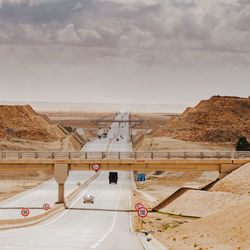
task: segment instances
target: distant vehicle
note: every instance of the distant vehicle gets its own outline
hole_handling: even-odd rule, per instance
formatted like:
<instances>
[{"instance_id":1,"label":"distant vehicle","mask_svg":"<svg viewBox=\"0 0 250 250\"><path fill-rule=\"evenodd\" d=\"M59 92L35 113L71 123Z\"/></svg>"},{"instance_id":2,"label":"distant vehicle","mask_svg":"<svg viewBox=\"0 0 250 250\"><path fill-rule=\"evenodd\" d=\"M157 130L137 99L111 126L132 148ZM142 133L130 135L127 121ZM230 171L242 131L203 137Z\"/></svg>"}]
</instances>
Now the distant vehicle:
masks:
<instances>
[{"instance_id":1,"label":"distant vehicle","mask_svg":"<svg viewBox=\"0 0 250 250\"><path fill-rule=\"evenodd\" d=\"M94 203L94 196L87 194L86 193L83 197L83 203L87 203L85 202L90 203Z\"/></svg>"},{"instance_id":2,"label":"distant vehicle","mask_svg":"<svg viewBox=\"0 0 250 250\"><path fill-rule=\"evenodd\" d=\"M103 130L99 128L98 133L98 138L101 139L102 138Z\"/></svg>"},{"instance_id":3,"label":"distant vehicle","mask_svg":"<svg viewBox=\"0 0 250 250\"><path fill-rule=\"evenodd\" d=\"M117 184L118 178L118 173L116 172L109 172L109 184L113 183Z\"/></svg>"},{"instance_id":4,"label":"distant vehicle","mask_svg":"<svg viewBox=\"0 0 250 250\"><path fill-rule=\"evenodd\" d=\"M103 131L103 137L104 135L106 139L108 132L108 128L104 128Z\"/></svg>"}]
</instances>

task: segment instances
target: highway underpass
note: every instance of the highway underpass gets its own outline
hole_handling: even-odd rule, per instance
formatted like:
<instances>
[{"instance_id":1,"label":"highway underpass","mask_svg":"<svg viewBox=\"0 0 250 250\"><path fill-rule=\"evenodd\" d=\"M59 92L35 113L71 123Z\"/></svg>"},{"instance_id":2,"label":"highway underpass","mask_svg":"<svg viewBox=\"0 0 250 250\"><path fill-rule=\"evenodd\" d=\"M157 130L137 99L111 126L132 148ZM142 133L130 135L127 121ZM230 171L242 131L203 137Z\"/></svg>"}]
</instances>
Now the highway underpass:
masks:
<instances>
[{"instance_id":1,"label":"highway underpass","mask_svg":"<svg viewBox=\"0 0 250 250\"><path fill-rule=\"evenodd\" d=\"M55 178L59 184L58 195L58 203L64 203L64 183L66 182L69 172L73 170L92 170L92 165L98 163L100 166L100 170L138 171L218 171L220 179L221 178L243 165L250 162L250 152L164 152L113 152L77 152L14 152L0 152L2 158L0 161L0 170L46 170L54 171Z\"/></svg>"}]
</instances>

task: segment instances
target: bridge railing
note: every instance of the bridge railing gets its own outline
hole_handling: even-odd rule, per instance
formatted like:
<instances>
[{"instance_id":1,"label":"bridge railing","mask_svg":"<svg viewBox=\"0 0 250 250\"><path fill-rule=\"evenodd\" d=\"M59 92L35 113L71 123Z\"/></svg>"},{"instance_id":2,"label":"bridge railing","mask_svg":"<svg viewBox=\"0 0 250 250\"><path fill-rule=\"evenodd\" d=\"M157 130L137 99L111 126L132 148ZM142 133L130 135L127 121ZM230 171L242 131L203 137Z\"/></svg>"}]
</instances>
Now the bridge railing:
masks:
<instances>
[{"instance_id":1,"label":"bridge railing","mask_svg":"<svg viewBox=\"0 0 250 250\"><path fill-rule=\"evenodd\" d=\"M250 158L250 152L248 151L193 151L151 151L121 152L86 152L82 151L78 152L68 152L64 151L60 152L33 151L0 151L0 159L91 159L134 159L138 160L149 159L241 159Z\"/></svg>"}]
</instances>

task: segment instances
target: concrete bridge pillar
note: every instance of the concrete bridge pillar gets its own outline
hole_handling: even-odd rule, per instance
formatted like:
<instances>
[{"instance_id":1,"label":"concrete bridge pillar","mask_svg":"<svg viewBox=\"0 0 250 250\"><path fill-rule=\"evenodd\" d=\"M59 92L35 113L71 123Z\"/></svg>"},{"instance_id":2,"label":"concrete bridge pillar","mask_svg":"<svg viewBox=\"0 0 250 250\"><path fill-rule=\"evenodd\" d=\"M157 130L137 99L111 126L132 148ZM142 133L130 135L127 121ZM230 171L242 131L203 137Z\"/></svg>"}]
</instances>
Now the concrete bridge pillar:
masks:
<instances>
[{"instance_id":1,"label":"concrete bridge pillar","mask_svg":"<svg viewBox=\"0 0 250 250\"><path fill-rule=\"evenodd\" d=\"M54 179L55 177L57 184L58 182L58 199L57 203L61 203L60 204L65 202L64 197L64 184L68 178L69 170L68 164L64 163L58 163L58 162L54 164Z\"/></svg>"}]
</instances>

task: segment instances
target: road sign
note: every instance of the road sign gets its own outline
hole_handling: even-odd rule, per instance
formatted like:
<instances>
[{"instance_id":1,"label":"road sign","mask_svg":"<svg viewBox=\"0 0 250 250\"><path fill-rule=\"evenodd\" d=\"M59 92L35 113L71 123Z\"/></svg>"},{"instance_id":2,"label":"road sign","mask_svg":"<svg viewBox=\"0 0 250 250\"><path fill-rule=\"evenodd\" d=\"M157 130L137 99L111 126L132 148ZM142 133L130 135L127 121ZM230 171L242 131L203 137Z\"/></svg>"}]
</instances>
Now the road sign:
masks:
<instances>
[{"instance_id":1,"label":"road sign","mask_svg":"<svg viewBox=\"0 0 250 250\"><path fill-rule=\"evenodd\" d=\"M148 211L145 207L141 207L137 212L139 216L143 218L147 216L148 215Z\"/></svg>"},{"instance_id":2,"label":"road sign","mask_svg":"<svg viewBox=\"0 0 250 250\"><path fill-rule=\"evenodd\" d=\"M143 208L143 204L139 203L138 202L135 206L135 209L138 211L142 206Z\"/></svg>"},{"instance_id":3,"label":"road sign","mask_svg":"<svg viewBox=\"0 0 250 250\"><path fill-rule=\"evenodd\" d=\"M24 217L28 216L30 212L28 208L22 208L21 213Z\"/></svg>"},{"instance_id":4,"label":"road sign","mask_svg":"<svg viewBox=\"0 0 250 250\"><path fill-rule=\"evenodd\" d=\"M93 165L92 163L92 168L96 173L100 168L100 164L96 163L95 163Z\"/></svg>"},{"instance_id":5,"label":"road sign","mask_svg":"<svg viewBox=\"0 0 250 250\"><path fill-rule=\"evenodd\" d=\"M137 173L137 181L145 181L146 177L146 174L144 173Z\"/></svg>"},{"instance_id":6,"label":"road sign","mask_svg":"<svg viewBox=\"0 0 250 250\"><path fill-rule=\"evenodd\" d=\"M50 205L48 203L44 203L46 204L43 204L43 209L46 211L50 209Z\"/></svg>"}]
</instances>

